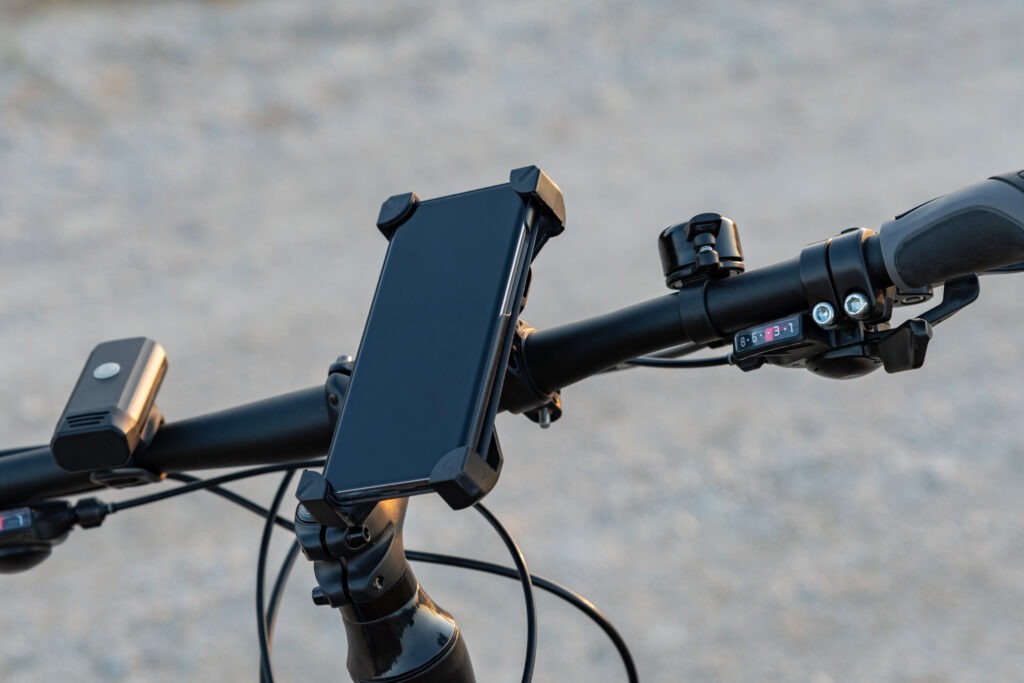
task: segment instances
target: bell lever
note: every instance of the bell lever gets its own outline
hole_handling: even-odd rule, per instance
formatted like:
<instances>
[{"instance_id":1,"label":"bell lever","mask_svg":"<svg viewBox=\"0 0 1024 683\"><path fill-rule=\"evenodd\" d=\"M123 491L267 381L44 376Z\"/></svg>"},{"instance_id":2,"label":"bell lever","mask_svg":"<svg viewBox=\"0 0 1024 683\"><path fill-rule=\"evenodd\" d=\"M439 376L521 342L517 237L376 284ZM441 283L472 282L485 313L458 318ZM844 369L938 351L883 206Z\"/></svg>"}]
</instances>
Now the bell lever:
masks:
<instances>
[{"instance_id":1,"label":"bell lever","mask_svg":"<svg viewBox=\"0 0 1024 683\"><path fill-rule=\"evenodd\" d=\"M942 299L939 305L926 312L919 317L932 325L936 325L944 321L977 299L980 292L980 282L976 273L947 281L944 286Z\"/></svg>"}]
</instances>

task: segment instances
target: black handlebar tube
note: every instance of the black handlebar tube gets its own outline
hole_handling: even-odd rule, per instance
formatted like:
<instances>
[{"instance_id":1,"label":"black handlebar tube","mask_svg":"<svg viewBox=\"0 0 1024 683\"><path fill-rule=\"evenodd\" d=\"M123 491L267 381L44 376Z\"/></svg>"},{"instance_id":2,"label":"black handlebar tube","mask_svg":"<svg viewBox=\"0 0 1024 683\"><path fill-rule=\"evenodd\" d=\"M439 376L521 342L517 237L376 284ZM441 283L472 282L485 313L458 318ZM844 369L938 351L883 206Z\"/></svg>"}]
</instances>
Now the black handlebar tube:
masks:
<instances>
[{"instance_id":1,"label":"black handlebar tube","mask_svg":"<svg viewBox=\"0 0 1024 683\"><path fill-rule=\"evenodd\" d=\"M983 271L1024 261L1024 171L1003 174L929 202L894 219L864 241L864 255L870 281L880 289L894 284L906 288L938 284L962 274ZM329 447L336 415L330 389L315 388L164 426L136 464L158 473L282 462L323 454ZM691 340L677 294L671 294L602 316L531 334L524 342L524 355L530 379L545 392L561 388L629 359ZM808 303L800 275L798 258L707 284L702 293L706 320L724 339L741 328L804 310ZM54 462L48 447L0 455L0 507L97 489L86 474L65 473Z\"/></svg>"},{"instance_id":2,"label":"black handlebar tube","mask_svg":"<svg viewBox=\"0 0 1024 683\"><path fill-rule=\"evenodd\" d=\"M531 378L545 392L561 388L632 358L692 340L680 311L683 301L678 294L673 294L601 316L531 334L524 343L524 351ZM788 315L806 308L808 301L802 283L799 259L793 259L710 283L704 289L704 307L710 322L723 339L748 326ZM871 236L864 243L865 259L872 282L878 289L891 285L877 236Z\"/></svg>"},{"instance_id":3,"label":"black handlebar tube","mask_svg":"<svg viewBox=\"0 0 1024 683\"><path fill-rule=\"evenodd\" d=\"M962 276L1024 261L1024 171L1001 174L923 204L886 223L863 243L868 277L878 290L894 284L904 290L938 284ZM671 295L606 315L530 335L523 344L531 379L545 392L561 388L628 359L691 340L678 307L683 300ZM808 302L800 274L798 258L722 280L709 282L703 292L706 317L723 339L744 327L784 316L805 308Z\"/></svg>"},{"instance_id":4,"label":"black handlebar tube","mask_svg":"<svg viewBox=\"0 0 1024 683\"><path fill-rule=\"evenodd\" d=\"M150 446L134 461L137 466L159 473L257 465L306 459L326 453L332 437L339 398L330 399L331 391L319 386L210 414L163 425ZM526 352L529 373L538 386L552 389L564 387L630 358L689 341L679 313L678 294L669 294L611 314L531 334L527 339ZM714 283L706 289L707 309L716 327L724 333L758 322L766 316L780 317L804 306L797 261L789 261ZM102 488L91 481L88 473L70 473L57 466L48 447L0 456L0 508Z\"/></svg>"},{"instance_id":5,"label":"black handlebar tube","mask_svg":"<svg viewBox=\"0 0 1024 683\"><path fill-rule=\"evenodd\" d=\"M331 441L342 387L325 388L320 386L165 425L134 464L157 473L258 465L306 459L325 453ZM531 380L546 391L562 388L629 359L691 340L681 316L679 294L669 294L616 312L531 334L525 342L525 356ZM793 313L806 307L798 259L794 259L711 283L704 289L704 303L709 320L724 338L744 327ZM0 457L0 506L8 507L30 501L75 494L102 488L90 481L88 473L69 473L56 466L49 448L44 447ZM876 236L865 241L865 258L873 281L881 288L891 284Z\"/></svg>"},{"instance_id":6,"label":"black handlebar tube","mask_svg":"<svg viewBox=\"0 0 1024 683\"><path fill-rule=\"evenodd\" d=\"M206 469L249 466L300 460L323 455L329 445L335 423L330 395L323 385L206 415L163 425L147 450L136 458L135 465L161 474ZM80 493L101 488L90 480L89 473L72 473L59 468L47 446L0 456L0 507L10 507L26 502Z\"/></svg>"}]
</instances>

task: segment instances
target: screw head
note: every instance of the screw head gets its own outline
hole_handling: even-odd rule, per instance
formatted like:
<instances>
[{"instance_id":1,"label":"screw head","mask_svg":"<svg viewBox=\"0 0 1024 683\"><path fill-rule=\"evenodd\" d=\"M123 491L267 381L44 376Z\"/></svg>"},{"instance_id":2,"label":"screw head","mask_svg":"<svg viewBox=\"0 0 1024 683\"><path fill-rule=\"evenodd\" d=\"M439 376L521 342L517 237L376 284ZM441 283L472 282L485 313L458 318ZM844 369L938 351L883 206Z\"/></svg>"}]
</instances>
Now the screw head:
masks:
<instances>
[{"instance_id":1,"label":"screw head","mask_svg":"<svg viewBox=\"0 0 1024 683\"><path fill-rule=\"evenodd\" d=\"M315 517L312 514L303 504L298 504L296 511L296 518L301 522L308 523L312 523L316 521Z\"/></svg>"},{"instance_id":2,"label":"screw head","mask_svg":"<svg viewBox=\"0 0 1024 683\"><path fill-rule=\"evenodd\" d=\"M368 542L371 538L371 533L368 527L364 525L363 526L350 528L346 533L346 540L349 546L354 549L360 548Z\"/></svg>"},{"instance_id":3,"label":"screw head","mask_svg":"<svg viewBox=\"0 0 1024 683\"><path fill-rule=\"evenodd\" d=\"M823 301L816 304L812 310L812 316L814 320L820 327L825 328L831 326L835 321L836 313L834 307L828 302Z\"/></svg>"},{"instance_id":4,"label":"screw head","mask_svg":"<svg viewBox=\"0 0 1024 683\"><path fill-rule=\"evenodd\" d=\"M851 318L859 319L867 316L870 309L870 302L866 295L859 291L853 291L847 295L843 304L844 310Z\"/></svg>"}]
</instances>

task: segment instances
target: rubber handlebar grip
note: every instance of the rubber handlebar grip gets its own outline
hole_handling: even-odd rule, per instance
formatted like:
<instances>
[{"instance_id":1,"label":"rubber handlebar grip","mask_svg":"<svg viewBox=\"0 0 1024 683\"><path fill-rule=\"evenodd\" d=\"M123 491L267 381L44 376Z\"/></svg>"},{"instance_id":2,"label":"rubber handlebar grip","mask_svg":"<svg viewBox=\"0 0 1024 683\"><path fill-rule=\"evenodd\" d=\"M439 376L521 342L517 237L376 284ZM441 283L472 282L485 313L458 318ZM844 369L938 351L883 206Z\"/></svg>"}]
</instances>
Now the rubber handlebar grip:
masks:
<instances>
[{"instance_id":1,"label":"rubber handlebar grip","mask_svg":"<svg viewBox=\"0 0 1024 683\"><path fill-rule=\"evenodd\" d=\"M939 284L956 277L1024 262L1024 170L996 176L927 202L883 224L879 231L879 239L886 269L896 286L905 290Z\"/></svg>"}]
</instances>

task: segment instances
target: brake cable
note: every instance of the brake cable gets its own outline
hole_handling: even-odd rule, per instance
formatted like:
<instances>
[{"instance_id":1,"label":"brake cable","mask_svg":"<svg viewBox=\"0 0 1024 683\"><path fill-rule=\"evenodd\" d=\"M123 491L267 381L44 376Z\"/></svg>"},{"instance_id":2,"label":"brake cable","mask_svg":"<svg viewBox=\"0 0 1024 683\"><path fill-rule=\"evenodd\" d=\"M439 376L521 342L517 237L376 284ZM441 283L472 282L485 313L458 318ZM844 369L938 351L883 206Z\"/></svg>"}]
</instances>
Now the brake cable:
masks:
<instances>
[{"instance_id":1,"label":"brake cable","mask_svg":"<svg viewBox=\"0 0 1024 683\"><path fill-rule=\"evenodd\" d=\"M693 359L683 359L659 358L647 356L635 358L624 363L629 366L641 367L664 368L677 368L681 369L690 368L697 368L721 366L729 365L733 364L732 354L709 358Z\"/></svg>"},{"instance_id":2,"label":"brake cable","mask_svg":"<svg viewBox=\"0 0 1024 683\"><path fill-rule=\"evenodd\" d=\"M203 479L185 474L172 474L167 477L183 484L171 490L105 505L106 512L115 512L201 490L207 490L267 519L264 536L267 546L266 551L261 541L260 558L263 569L257 568L260 611L260 632L266 636L261 639L261 678L267 683L272 683L273 679L264 675L264 646L268 669L275 621L286 584L299 552L297 541L290 546L279 570L268 601L263 608L261 585L264 579L266 557L269 547L269 534L265 531L274 525L293 532L295 524L276 513L280 503L268 509L243 496L223 488L222 484L250 477L284 471L290 474L299 468L323 466L323 460L312 460L252 468L208 479ZM410 560L478 571L521 581L526 596L528 583L557 597L578 609L599 626L611 640L623 663L630 683L640 681L634 661L625 640L595 605L570 589L539 575L529 573L524 560L514 568L458 556L411 550L406 550L406 557ZM531 595L528 604L528 631L527 658L524 664L524 680L529 680L527 671L532 671L536 647L536 624L531 637L529 622L535 619L535 609ZM479 505L478 510L493 526L500 523L489 510ZM518 549L509 533L502 526L499 532L508 547L510 543ZM287 487L288 475L278 488L278 494Z\"/></svg>"},{"instance_id":3,"label":"brake cable","mask_svg":"<svg viewBox=\"0 0 1024 683\"><path fill-rule=\"evenodd\" d=\"M295 468L287 470L278 487L265 520L258 557L255 598L256 602L257 631L259 640L260 654L260 677L261 683L273 683L273 678L270 657L271 640L270 642L268 619L264 599L266 566L270 543L277 513L295 473Z\"/></svg>"}]
</instances>

